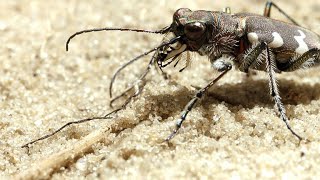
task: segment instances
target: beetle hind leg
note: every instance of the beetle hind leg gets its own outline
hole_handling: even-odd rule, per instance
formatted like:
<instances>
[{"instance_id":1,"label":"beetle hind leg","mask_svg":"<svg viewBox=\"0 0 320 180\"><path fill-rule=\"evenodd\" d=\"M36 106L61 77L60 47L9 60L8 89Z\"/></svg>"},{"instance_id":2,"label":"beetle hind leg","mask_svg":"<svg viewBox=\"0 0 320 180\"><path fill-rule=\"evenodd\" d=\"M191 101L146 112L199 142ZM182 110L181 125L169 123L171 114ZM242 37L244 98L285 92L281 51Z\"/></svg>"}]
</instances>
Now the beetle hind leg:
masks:
<instances>
[{"instance_id":1,"label":"beetle hind leg","mask_svg":"<svg viewBox=\"0 0 320 180\"><path fill-rule=\"evenodd\" d=\"M277 63L277 68L282 71L288 72L297 70L297 69L309 67L313 65L318 64L320 63L320 49L314 48L313 48L301 55L293 58L289 61L285 63Z\"/></svg>"}]
</instances>

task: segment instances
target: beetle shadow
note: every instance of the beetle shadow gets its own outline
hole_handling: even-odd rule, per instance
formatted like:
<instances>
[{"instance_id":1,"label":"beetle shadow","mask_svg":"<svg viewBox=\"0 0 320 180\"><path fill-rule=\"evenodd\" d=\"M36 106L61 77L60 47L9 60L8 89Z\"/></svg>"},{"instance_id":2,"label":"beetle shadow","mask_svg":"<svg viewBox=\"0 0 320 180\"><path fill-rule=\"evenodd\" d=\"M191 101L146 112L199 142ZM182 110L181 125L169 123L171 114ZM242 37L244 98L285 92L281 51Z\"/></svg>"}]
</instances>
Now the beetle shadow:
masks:
<instances>
[{"instance_id":1,"label":"beetle shadow","mask_svg":"<svg viewBox=\"0 0 320 180\"><path fill-rule=\"evenodd\" d=\"M234 84L225 84L221 86L214 87L208 91L208 96L235 106L240 105L246 108L252 108L256 105L267 106L273 106L274 104L273 100L270 94L269 85L269 80L254 80L250 78L245 78L242 83ZM278 87L280 96L284 105L288 105L309 104L312 100L320 99L320 84L310 85L311 84L300 83L290 80L280 79L282 80L278 80Z\"/></svg>"},{"instance_id":2,"label":"beetle shadow","mask_svg":"<svg viewBox=\"0 0 320 180\"><path fill-rule=\"evenodd\" d=\"M248 78L237 84L224 84L220 86L216 86L212 87L198 104L197 106L201 106L207 109L213 104L217 104L225 101L230 106L240 106L251 109L258 105L265 107L273 107L274 103L269 92L269 84L268 80L255 80ZM284 80L282 79L278 81L278 86L281 98L284 105L309 104L312 100L316 100L320 98L320 84L311 85L297 82L290 80ZM149 102L154 102L158 108L166 111L164 112L160 111L155 113L161 112L160 116L165 119L177 113L180 113L196 92L197 91L190 92L187 88L183 88L171 94L164 94L151 96L147 97Z\"/></svg>"}]
</instances>

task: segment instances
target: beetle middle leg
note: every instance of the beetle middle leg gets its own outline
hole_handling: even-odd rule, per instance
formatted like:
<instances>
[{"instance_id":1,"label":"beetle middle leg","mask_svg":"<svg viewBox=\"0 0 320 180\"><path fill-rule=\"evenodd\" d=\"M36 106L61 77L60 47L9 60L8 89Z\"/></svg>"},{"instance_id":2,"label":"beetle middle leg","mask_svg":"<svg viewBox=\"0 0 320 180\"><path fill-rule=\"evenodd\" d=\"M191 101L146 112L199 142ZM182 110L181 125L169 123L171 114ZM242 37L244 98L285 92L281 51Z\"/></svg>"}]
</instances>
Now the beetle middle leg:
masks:
<instances>
[{"instance_id":1,"label":"beetle middle leg","mask_svg":"<svg viewBox=\"0 0 320 180\"><path fill-rule=\"evenodd\" d=\"M300 136L294 131L293 130L288 123L288 118L287 118L285 109L282 102L281 101L281 96L280 98L279 92L276 81L275 74L275 69L274 71L275 65L275 56L271 55L271 53L269 48L267 45L266 49L267 53L266 55L267 63L267 72L269 76L269 80L270 92L271 95L274 100L279 112L281 117L283 121L294 136L296 136L301 142L302 138L301 136Z\"/></svg>"},{"instance_id":2,"label":"beetle middle leg","mask_svg":"<svg viewBox=\"0 0 320 180\"><path fill-rule=\"evenodd\" d=\"M240 71L248 73L249 68L255 63L260 60L257 58L260 58L259 57L265 49L266 49L267 45L266 43L261 43L257 44L253 47L247 51L245 55L240 57L243 59L239 61L242 62L239 67L239 69Z\"/></svg>"},{"instance_id":3,"label":"beetle middle leg","mask_svg":"<svg viewBox=\"0 0 320 180\"><path fill-rule=\"evenodd\" d=\"M180 118L176 123L176 127L172 133L164 140L167 141L167 142L175 136L179 129L180 129L183 122L186 118L188 114L192 109L198 100L200 100L208 89L212 86L220 79L229 71L232 69L232 65L228 63L225 63L225 66L227 66L221 69L224 69L222 73L216 78L214 79L208 84L203 88L198 91L195 95L188 103L185 107L181 114Z\"/></svg>"},{"instance_id":4,"label":"beetle middle leg","mask_svg":"<svg viewBox=\"0 0 320 180\"><path fill-rule=\"evenodd\" d=\"M269 17L270 17L271 11L271 7L274 7L275 8L282 14L287 18L294 24L298 26L300 26L295 20L286 13L278 6L273 2L271 1L267 1L266 5L265 6L264 12L264 16Z\"/></svg>"},{"instance_id":5,"label":"beetle middle leg","mask_svg":"<svg viewBox=\"0 0 320 180\"><path fill-rule=\"evenodd\" d=\"M269 77L269 80L270 94L275 102L275 103L280 114L282 120L286 125L290 132L300 140L302 140L302 138L295 132L292 129L288 123L288 119L286 115L286 112L280 97L279 92L276 81L275 72L276 63L274 54L271 52L269 48L265 42L261 42L254 47L250 49L243 59L239 69L243 71L244 72L246 72L251 65L255 63L255 61L259 61L259 59L263 53L264 52L266 52L264 56L262 57L266 59L267 72Z\"/></svg>"}]
</instances>

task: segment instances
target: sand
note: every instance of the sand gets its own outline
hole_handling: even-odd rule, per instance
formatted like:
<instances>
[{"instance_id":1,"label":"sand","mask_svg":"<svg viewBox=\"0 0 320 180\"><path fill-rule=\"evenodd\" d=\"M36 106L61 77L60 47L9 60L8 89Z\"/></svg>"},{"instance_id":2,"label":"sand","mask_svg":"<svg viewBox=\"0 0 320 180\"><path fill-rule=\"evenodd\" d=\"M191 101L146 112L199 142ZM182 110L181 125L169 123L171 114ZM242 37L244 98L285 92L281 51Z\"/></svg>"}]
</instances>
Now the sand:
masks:
<instances>
[{"instance_id":1,"label":"sand","mask_svg":"<svg viewBox=\"0 0 320 180\"><path fill-rule=\"evenodd\" d=\"M211 67L206 58L194 55L191 67L180 73L176 67L166 69L170 76L170 80L165 80L157 70L153 69L147 77L148 81L141 95L136 98L123 110L105 120L98 120L69 127L50 138L34 144L27 149L20 146L51 132L68 122L94 116L102 116L113 109L109 105L109 88L110 78L117 68L132 58L156 46L160 43L163 36L128 32L104 32L82 35L72 40L69 52L65 52L65 42L72 33L84 29L96 27L132 27L150 29L159 29L170 24L175 10L181 7L187 7L193 9L219 10L229 5L233 12L250 12L262 14L265 2L252 0L203 1L149 0L87 1L22 0L18 1L1 1L0 6L0 37L2 44L0 50L0 179L172 179L298 179L315 179L320 177L320 115L320 70L316 68L277 75L281 94L292 128L307 140L300 143L287 129L279 117L269 96L267 75L261 71L248 77L243 73L233 70L220 80L207 94L191 112L177 135L168 144L162 142L174 128L175 123L184 107L196 92L196 87L202 87L211 79L218 75ZM315 0L310 0L306 2L282 0L277 4L305 27L320 34L320 4ZM142 73L150 57L146 58L128 67L117 79L113 93L119 94ZM277 11L273 10L272 17L285 20Z\"/></svg>"}]
</instances>

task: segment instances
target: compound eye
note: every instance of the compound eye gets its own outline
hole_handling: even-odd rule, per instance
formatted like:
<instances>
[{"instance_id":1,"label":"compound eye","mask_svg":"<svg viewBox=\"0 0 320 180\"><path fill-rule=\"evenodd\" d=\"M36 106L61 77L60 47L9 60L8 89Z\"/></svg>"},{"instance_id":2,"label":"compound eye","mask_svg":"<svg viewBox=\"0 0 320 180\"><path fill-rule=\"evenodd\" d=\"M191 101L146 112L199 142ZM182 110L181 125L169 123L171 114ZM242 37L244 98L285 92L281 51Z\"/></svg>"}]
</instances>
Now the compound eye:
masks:
<instances>
[{"instance_id":1,"label":"compound eye","mask_svg":"<svg viewBox=\"0 0 320 180\"><path fill-rule=\"evenodd\" d=\"M206 28L204 24L199 22L192 22L194 23L189 23L185 25L184 30L185 35L186 33L187 38L192 40L196 40L202 37L205 32Z\"/></svg>"}]
</instances>

